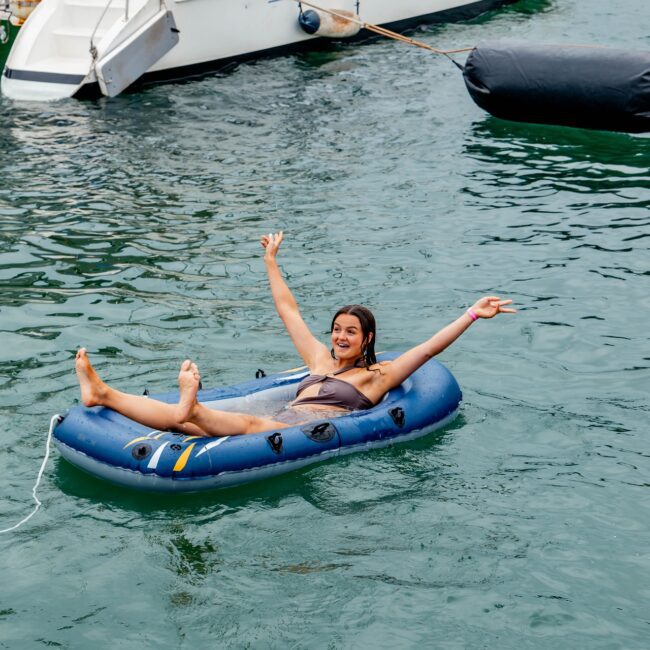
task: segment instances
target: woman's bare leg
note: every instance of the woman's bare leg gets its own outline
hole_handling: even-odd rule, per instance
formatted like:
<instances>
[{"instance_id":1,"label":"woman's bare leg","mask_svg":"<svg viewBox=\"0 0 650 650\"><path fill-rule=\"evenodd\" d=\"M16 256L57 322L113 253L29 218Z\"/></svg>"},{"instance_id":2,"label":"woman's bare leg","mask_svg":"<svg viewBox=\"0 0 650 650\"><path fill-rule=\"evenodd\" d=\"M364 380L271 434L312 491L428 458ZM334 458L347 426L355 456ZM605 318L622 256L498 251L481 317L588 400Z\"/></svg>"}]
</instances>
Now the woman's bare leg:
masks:
<instances>
[{"instance_id":1,"label":"woman's bare leg","mask_svg":"<svg viewBox=\"0 0 650 650\"><path fill-rule=\"evenodd\" d=\"M153 429L162 431L171 430L179 431L191 435L207 435L196 426L177 421L177 405L168 404L143 396L138 396L121 392L109 386L101 380L89 361L85 349L81 348L76 355L75 367L80 386L82 403L88 407L100 405L114 410L129 418Z\"/></svg>"},{"instance_id":2,"label":"woman's bare leg","mask_svg":"<svg viewBox=\"0 0 650 650\"><path fill-rule=\"evenodd\" d=\"M87 406L101 405L112 409L129 418L153 429L162 431L171 430L182 432L189 435L212 436L225 436L259 432L275 428L284 428L288 425L270 419L241 414L212 410L198 403L196 399L200 377L196 365L186 361L182 364L179 379L181 394L179 404L175 405L168 404L143 396L138 396L121 392L107 385L97 374L87 357L86 350L82 348L77 353L75 367L80 385L82 402Z\"/></svg>"},{"instance_id":3,"label":"woman's bare leg","mask_svg":"<svg viewBox=\"0 0 650 650\"><path fill-rule=\"evenodd\" d=\"M200 383L200 375L196 364L186 360L182 365L179 375L180 396L178 406L177 417L179 421L190 423L196 426L211 436L225 436L247 434L288 427L290 425L267 418L259 417L246 414L221 411L211 409L198 402L196 397Z\"/></svg>"}]
</instances>

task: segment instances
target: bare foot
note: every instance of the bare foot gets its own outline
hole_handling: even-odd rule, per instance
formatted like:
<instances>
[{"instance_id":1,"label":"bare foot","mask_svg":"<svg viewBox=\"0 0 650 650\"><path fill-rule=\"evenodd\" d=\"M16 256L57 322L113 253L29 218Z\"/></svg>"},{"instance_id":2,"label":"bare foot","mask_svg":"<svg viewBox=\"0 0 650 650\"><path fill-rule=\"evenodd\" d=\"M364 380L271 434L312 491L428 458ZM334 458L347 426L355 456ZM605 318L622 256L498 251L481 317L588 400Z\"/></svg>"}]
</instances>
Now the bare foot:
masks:
<instances>
[{"instance_id":1,"label":"bare foot","mask_svg":"<svg viewBox=\"0 0 650 650\"><path fill-rule=\"evenodd\" d=\"M102 404L102 400L106 390L106 385L99 377L89 361L85 348L80 348L76 355L75 368L81 391L81 398L84 405L88 407Z\"/></svg>"},{"instance_id":2,"label":"bare foot","mask_svg":"<svg viewBox=\"0 0 650 650\"><path fill-rule=\"evenodd\" d=\"M178 422L186 422L190 420L193 410L197 403L197 394L200 382L200 374L197 365L189 360L186 360L182 363L178 378L180 393L176 416Z\"/></svg>"}]
</instances>

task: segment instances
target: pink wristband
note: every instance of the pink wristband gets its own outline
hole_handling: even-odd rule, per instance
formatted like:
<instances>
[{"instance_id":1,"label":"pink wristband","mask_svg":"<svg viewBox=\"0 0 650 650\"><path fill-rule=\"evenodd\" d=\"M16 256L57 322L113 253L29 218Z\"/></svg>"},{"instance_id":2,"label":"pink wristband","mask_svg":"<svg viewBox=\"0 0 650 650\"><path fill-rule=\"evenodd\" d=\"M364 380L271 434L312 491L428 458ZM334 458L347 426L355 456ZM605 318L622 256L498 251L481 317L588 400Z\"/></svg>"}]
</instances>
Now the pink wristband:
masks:
<instances>
[{"instance_id":1,"label":"pink wristband","mask_svg":"<svg viewBox=\"0 0 650 650\"><path fill-rule=\"evenodd\" d=\"M472 309L468 309L467 312L467 313L473 321L474 321L478 320L478 316Z\"/></svg>"}]
</instances>

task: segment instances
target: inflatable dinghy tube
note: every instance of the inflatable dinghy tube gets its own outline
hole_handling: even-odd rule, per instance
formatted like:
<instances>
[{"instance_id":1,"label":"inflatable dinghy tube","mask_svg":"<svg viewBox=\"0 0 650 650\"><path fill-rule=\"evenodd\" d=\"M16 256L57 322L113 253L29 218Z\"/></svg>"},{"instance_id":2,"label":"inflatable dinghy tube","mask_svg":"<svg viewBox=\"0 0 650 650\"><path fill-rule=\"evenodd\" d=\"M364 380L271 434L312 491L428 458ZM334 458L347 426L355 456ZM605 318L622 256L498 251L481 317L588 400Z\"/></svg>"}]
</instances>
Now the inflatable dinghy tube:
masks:
<instances>
[{"instance_id":1,"label":"inflatable dinghy tube","mask_svg":"<svg viewBox=\"0 0 650 650\"><path fill-rule=\"evenodd\" d=\"M470 54L464 67L464 80L471 97L482 108L494 116L513 121L560 125L582 128L638 133L650 131L650 52L629 51L587 46L553 45L536 45L514 42L492 42L479 44Z\"/></svg>"},{"instance_id":2,"label":"inflatable dinghy tube","mask_svg":"<svg viewBox=\"0 0 650 650\"><path fill-rule=\"evenodd\" d=\"M320 12L310 9L300 13L299 18L299 23L301 27L307 34L336 39L348 38L354 36L359 32L361 28L359 24L325 12ZM339 9L331 9L339 14L359 21L359 16L350 11Z\"/></svg>"},{"instance_id":3,"label":"inflatable dinghy tube","mask_svg":"<svg viewBox=\"0 0 650 650\"><path fill-rule=\"evenodd\" d=\"M457 414L462 396L458 385L450 371L432 359L371 409L257 434L219 437L199 437L165 431L153 431L107 408L78 406L69 410L53 431L54 442L64 458L77 467L95 476L126 487L155 492L193 492L234 486L278 475L344 454L367 450L417 438L447 425ZM199 400L214 409L263 414L276 413L294 398L298 382L308 374L306 369L266 376L234 386L199 391ZM179 397L177 393L153 397L168 403L175 403ZM393 359L397 354L383 354L380 359Z\"/></svg>"}]
</instances>

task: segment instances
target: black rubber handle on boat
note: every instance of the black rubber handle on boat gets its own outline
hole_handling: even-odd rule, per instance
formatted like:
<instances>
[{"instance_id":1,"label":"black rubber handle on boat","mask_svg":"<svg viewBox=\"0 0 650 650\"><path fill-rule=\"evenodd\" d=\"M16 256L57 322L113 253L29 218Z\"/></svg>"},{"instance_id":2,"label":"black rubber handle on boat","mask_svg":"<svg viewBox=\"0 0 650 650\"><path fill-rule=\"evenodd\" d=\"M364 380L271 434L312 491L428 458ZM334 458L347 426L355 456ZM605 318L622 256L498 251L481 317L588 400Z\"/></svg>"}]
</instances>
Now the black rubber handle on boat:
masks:
<instances>
[{"instance_id":1,"label":"black rubber handle on boat","mask_svg":"<svg viewBox=\"0 0 650 650\"><path fill-rule=\"evenodd\" d=\"M400 407L395 407L389 411L389 413L394 422L399 428L403 427L405 420L405 414L404 410Z\"/></svg>"},{"instance_id":2,"label":"black rubber handle on boat","mask_svg":"<svg viewBox=\"0 0 650 650\"><path fill-rule=\"evenodd\" d=\"M281 453L283 445L283 440L281 432L276 432L271 435L267 437L267 442L268 441L274 453L278 454Z\"/></svg>"}]
</instances>

